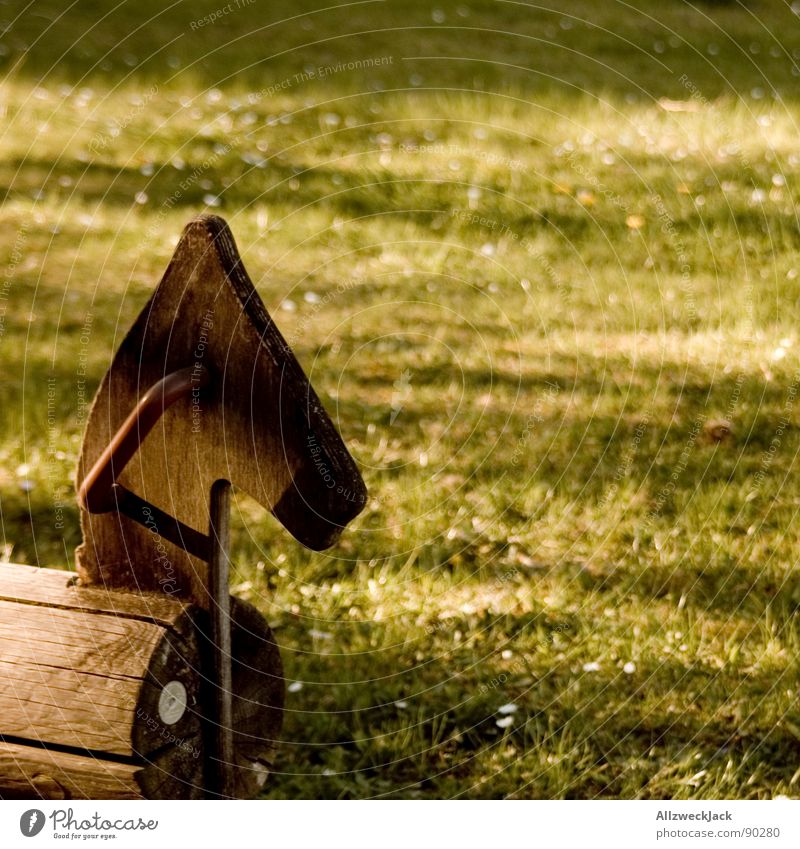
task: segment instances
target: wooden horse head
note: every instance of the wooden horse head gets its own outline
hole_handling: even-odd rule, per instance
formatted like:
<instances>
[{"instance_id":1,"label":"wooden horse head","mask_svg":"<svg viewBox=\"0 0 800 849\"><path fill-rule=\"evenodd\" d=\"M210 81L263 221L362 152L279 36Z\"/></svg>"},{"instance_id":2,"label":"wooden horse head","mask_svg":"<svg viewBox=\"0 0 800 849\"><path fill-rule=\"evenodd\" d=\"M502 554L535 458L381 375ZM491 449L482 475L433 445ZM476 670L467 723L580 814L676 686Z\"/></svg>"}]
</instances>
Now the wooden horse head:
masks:
<instances>
[{"instance_id":1,"label":"wooden horse head","mask_svg":"<svg viewBox=\"0 0 800 849\"><path fill-rule=\"evenodd\" d=\"M228 481L268 508L297 540L316 551L329 547L365 504L366 490L356 466L294 356L268 314L244 268L229 228L221 218L213 216L193 220L186 228L160 284L121 345L97 392L88 420L77 474L83 539L75 557L82 582L161 591L189 597L207 606L209 495L217 481Z\"/></svg>"}]
</instances>

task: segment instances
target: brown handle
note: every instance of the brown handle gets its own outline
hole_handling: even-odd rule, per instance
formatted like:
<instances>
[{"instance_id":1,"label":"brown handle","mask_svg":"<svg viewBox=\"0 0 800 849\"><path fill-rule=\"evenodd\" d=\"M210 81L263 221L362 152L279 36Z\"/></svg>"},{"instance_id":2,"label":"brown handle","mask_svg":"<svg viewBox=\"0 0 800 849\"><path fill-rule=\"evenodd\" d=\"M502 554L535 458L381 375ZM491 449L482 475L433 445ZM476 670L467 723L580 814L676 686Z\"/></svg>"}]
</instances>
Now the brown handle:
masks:
<instances>
[{"instance_id":1,"label":"brown handle","mask_svg":"<svg viewBox=\"0 0 800 849\"><path fill-rule=\"evenodd\" d=\"M114 488L116 480L148 434L167 409L174 403L194 390L206 386L211 378L206 367L191 366L169 374L148 389L128 417L115 434L109 444L86 476L78 492L79 505L90 513L103 513L119 510Z\"/></svg>"}]
</instances>

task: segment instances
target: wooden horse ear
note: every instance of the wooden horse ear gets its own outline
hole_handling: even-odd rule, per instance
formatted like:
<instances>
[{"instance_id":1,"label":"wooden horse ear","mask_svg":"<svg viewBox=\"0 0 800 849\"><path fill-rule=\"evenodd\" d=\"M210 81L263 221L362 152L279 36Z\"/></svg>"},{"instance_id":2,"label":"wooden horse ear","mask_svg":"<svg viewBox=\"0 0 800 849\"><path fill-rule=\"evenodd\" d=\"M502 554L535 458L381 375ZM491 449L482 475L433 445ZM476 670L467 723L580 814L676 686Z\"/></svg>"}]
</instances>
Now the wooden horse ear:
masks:
<instances>
[{"instance_id":1,"label":"wooden horse ear","mask_svg":"<svg viewBox=\"0 0 800 849\"><path fill-rule=\"evenodd\" d=\"M207 564L202 557L169 540L176 536L165 527L173 517L188 532L206 533L209 521L209 492L216 481L227 480L268 508L297 540L316 551L330 546L366 503L366 489L356 466L297 361L266 310L246 272L227 224L217 216L195 219L186 228L163 278L121 345L100 386L89 414L77 474L77 485L85 500L89 474L135 407L161 392L162 407L167 407L167 376L180 371L193 387L164 411L119 473L111 469L119 490L136 496L145 513L135 521L107 504L103 512L80 511L84 541L75 554L83 582L161 590L206 601ZM131 425L132 432L144 433L141 417Z\"/></svg>"}]
</instances>

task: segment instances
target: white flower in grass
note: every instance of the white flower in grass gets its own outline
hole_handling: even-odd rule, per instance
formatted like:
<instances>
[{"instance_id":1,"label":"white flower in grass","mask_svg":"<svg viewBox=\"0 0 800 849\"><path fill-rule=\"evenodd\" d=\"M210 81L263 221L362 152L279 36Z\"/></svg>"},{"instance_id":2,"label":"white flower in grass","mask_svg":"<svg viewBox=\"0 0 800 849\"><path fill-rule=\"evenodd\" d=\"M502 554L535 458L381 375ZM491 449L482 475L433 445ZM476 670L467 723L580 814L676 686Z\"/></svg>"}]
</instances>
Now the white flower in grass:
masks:
<instances>
[{"instance_id":1,"label":"white flower in grass","mask_svg":"<svg viewBox=\"0 0 800 849\"><path fill-rule=\"evenodd\" d=\"M519 706L514 703L506 703L499 707L497 711L498 714L507 715L513 714L517 712Z\"/></svg>"},{"instance_id":2,"label":"white flower in grass","mask_svg":"<svg viewBox=\"0 0 800 849\"><path fill-rule=\"evenodd\" d=\"M407 708L408 706L408 702L404 700L398 700L394 702L394 704L397 708L403 710Z\"/></svg>"},{"instance_id":3,"label":"white flower in grass","mask_svg":"<svg viewBox=\"0 0 800 849\"><path fill-rule=\"evenodd\" d=\"M635 663L631 662L627 662L623 667L623 672L628 675L632 674L636 671L636 667Z\"/></svg>"},{"instance_id":4,"label":"white flower in grass","mask_svg":"<svg viewBox=\"0 0 800 849\"><path fill-rule=\"evenodd\" d=\"M293 693L299 692L303 687L303 682L299 681L294 681L289 684L287 688L288 692Z\"/></svg>"},{"instance_id":5,"label":"white flower in grass","mask_svg":"<svg viewBox=\"0 0 800 849\"><path fill-rule=\"evenodd\" d=\"M600 664L597 662L588 662L583 665L583 672L596 672L600 670Z\"/></svg>"},{"instance_id":6,"label":"white flower in grass","mask_svg":"<svg viewBox=\"0 0 800 849\"><path fill-rule=\"evenodd\" d=\"M510 727L514 724L514 716L506 716L499 719L495 721L496 726L502 729L506 729Z\"/></svg>"}]
</instances>

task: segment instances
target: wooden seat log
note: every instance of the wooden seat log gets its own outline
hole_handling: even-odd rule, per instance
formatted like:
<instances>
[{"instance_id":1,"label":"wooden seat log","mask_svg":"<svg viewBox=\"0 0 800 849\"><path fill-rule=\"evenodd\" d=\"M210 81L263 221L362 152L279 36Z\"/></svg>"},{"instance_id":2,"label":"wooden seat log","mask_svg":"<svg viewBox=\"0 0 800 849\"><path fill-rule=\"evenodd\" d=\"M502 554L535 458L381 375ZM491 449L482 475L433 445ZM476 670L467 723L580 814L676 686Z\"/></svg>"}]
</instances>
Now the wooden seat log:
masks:
<instances>
[{"instance_id":1,"label":"wooden seat log","mask_svg":"<svg viewBox=\"0 0 800 849\"><path fill-rule=\"evenodd\" d=\"M207 613L198 606L157 595L77 587L74 573L4 563L0 568L0 798L202 798L207 792L207 731L203 727L204 674L202 641L206 639ZM283 689L279 652L259 611L238 599L232 599L233 709L237 797L252 797L263 786L280 729Z\"/></svg>"}]
</instances>

